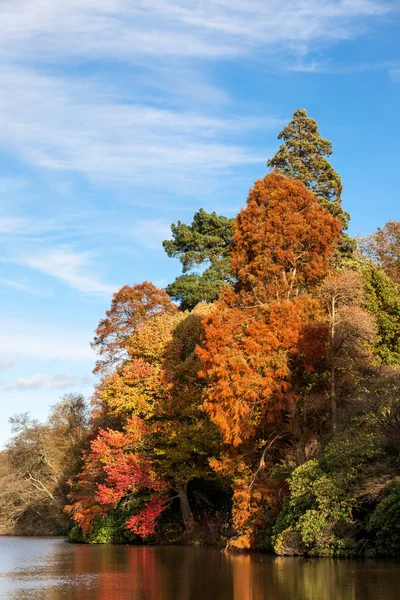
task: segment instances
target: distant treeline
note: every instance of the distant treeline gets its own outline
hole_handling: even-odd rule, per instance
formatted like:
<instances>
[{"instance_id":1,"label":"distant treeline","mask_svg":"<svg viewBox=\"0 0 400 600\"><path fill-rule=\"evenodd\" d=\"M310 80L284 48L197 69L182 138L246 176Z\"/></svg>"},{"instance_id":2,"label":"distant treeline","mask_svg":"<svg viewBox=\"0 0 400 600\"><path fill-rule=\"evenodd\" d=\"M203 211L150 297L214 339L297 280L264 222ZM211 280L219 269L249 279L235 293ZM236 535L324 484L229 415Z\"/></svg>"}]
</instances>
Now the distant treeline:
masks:
<instances>
[{"instance_id":1,"label":"distant treeline","mask_svg":"<svg viewBox=\"0 0 400 600\"><path fill-rule=\"evenodd\" d=\"M168 256L180 259L183 273L163 291L149 282L121 288L114 296L110 308L98 325L93 343L99 357L95 370L99 379L89 408L81 395L67 395L52 410L45 425L21 415L13 420L14 436L1 455L1 526L4 533L69 533L71 541L95 543L177 543L218 545L232 551L269 550L278 554L339 557L400 555L400 221L391 221L366 238L352 239L346 233L349 217L342 207L342 182L327 158L332 154L332 143L320 136L316 122L299 109L279 136L281 147L267 164L270 172L250 190L246 206L234 219L199 210L190 224L172 224L172 239L163 243Z\"/></svg>"}]
</instances>

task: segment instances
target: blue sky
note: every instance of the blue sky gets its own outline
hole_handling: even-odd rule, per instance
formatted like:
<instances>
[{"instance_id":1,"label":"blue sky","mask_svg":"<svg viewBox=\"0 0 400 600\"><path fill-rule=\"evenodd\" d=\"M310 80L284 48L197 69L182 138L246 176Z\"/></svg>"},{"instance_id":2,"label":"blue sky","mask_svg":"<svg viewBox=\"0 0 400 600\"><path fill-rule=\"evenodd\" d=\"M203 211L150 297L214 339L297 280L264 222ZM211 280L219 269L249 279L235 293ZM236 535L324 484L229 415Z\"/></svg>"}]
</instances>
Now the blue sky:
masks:
<instances>
[{"instance_id":1,"label":"blue sky","mask_svg":"<svg viewBox=\"0 0 400 600\"><path fill-rule=\"evenodd\" d=\"M163 287L179 273L179 264L164 255L160 242L168 236L170 224L178 219L188 222L199 207L233 216L245 202L249 187L266 172L265 163L278 146L277 135L296 108L304 108L319 122L321 134L334 142L333 164L344 180L344 206L352 215L350 234L371 232L390 218L399 219L399 193L398 189L400 118L400 1L377 0L108 0L2 0L0 7L0 241L0 443L9 436L8 417L25 410L41 420L62 394L79 390L90 396L94 381L91 372L96 359L90 345L94 329L110 303L112 293L123 285L149 280Z\"/></svg>"}]
</instances>

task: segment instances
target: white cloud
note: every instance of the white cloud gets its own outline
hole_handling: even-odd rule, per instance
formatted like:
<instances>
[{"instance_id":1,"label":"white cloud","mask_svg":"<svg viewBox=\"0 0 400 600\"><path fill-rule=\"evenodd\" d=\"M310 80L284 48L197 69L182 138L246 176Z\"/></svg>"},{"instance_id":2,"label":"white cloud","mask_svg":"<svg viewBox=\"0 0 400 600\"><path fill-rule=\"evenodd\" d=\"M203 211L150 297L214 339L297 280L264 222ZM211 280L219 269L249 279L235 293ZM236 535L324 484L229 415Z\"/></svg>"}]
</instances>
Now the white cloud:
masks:
<instances>
[{"instance_id":1,"label":"white cloud","mask_svg":"<svg viewBox=\"0 0 400 600\"><path fill-rule=\"evenodd\" d=\"M0 234L18 234L24 232L26 232L31 222L29 219L25 219L16 217L0 217Z\"/></svg>"},{"instance_id":2,"label":"white cloud","mask_svg":"<svg viewBox=\"0 0 400 600\"><path fill-rule=\"evenodd\" d=\"M264 60L269 55L275 65L286 57L305 56L312 45L354 37L367 24L388 13L395 5L385 0L270 0L98 0L3 0L0 4L0 33L2 40L0 52L0 139L8 151L15 152L31 165L51 170L80 173L95 182L121 181L191 196L209 188L210 182L242 165L265 162L265 152L248 147L243 134L237 142L237 134L272 126L276 129L281 124L274 117L247 119L225 112L223 117L204 116L209 106L230 103L226 93L205 78L200 61L242 55ZM119 60L130 66L121 78L108 71L106 80L101 79L100 70L90 68L98 78L81 73L79 66L87 61L104 61L113 64ZM74 65L74 77L59 76L62 65ZM187 95L192 96L196 110L188 108ZM186 106L184 112L178 107L183 93ZM316 70L301 64L296 70ZM157 99L157 86L162 93Z\"/></svg>"},{"instance_id":3,"label":"white cloud","mask_svg":"<svg viewBox=\"0 0 400 600\"><path fill-rule=\"evenodd\" d=\"M5 389L10 390L21 390L44 389L57 389L62 390L70 388L88 385L92 383L91 377L76 377L65 375L49 375L41 373L38 373L29 378L16 378L14 381L7 385Z\"/></svg>"},{"instance_id":4,"label":"white cloud","mask_svg":"<svg viewBox=\"0 0 400 600\"><path fill-rule=\"evenodd\" d=\"M148 248L157 249L162 249L162 241L171 237L171 222L163 219L152 219L150 220L136 220L131 230L132 237L133 237L142 245Z\"/></svg>"},{"instance_id":5,"label":"white cloud","mask_svg":"<svg viewBox=\"0 0 400 600\"><path fill-rule=\"evenodd\" d=\"M12 360L24 358L30 358L50 360L92 361L94 364L95 354L89 345L93 335L91 331L69 330L42 324L12 322L8 319L0 322L0 349L7 352L6 356L0 356L0 360L8 361L10 356Z\"/></svg>"},{"instance_id":6,"label":"white cloud","mask_svg":"<svg viewBox=\"0 0 400 600\"><path fill-rule=\"evenodd\" d=\"M264 161L265 156L233 141L233 136L262 128L279 127L282 121L272 117L249 118L230 115L220 118L201 115L195 112L148 105L138 102L124 102L118 96L105 98L104 89L94 82L46 75L22 68L0 66L0 78L2 82L2 92L0 96L0 138L7 147L11 146L27 161L43 168L62 171L76 171L95 181L120 180L163 190L178 189L188 194L194 193L187 181L202 183L205 175L215 175L225 169Z\"/></svg>"},{"instance_id":7,"label":"white cloud","mask_svg":"<svg viewBox=\"0 0 400 600\"><path fill-rule=\"evenodd\" d=\"M0 216L0 233L4 235L17 236L27 236L42 235L52 231L56 231L62 228L62 225L52 220L46 219L38 219L24 218L12 216Z\"/></svg>"},{"instance_id":8,"label":"white cloud","mask_svg":"<svg viewBox=\"0 0 400 600\"><path fill-rule=\"evenodd\" d=\"M31 253L14 258L13 262L24 266L60 280L72 288L87 294L99 294L108 296L114 293L118 289L118 285L110 285L102 282L89 272L93 268L91 257L87 254L74 252L66 248L48 248L45 253L36 255Z\"/></svg>"},{"instance_id":9,"label":"white cloud","mask_svg":"<svg viewBox=\"0 0 400 600\"><path fill-rule=\"evenodd\" d=\"M9 368L13 365L15 361L12 359L0 356L0 373L1 373Z\"/></svg>"},{"instance_id":10,"label":"white cloud","mask_svg":"<svg viewBox=\"0 0 400 600\"><path fill-rule=\"evenodd\" d=\"M43 297L47 297L51 295L49 291L38 289L31 286L25 283L20 281L7 279L3 278L0 278L0 286L5 286L34 296Z\"/></svg>"},{"instance_id":11,"label":"white cloud","mask_svg":"<svg viewBox=\"0 0 400 600\"><path fill-rule=\"evenodd\" d=\"M258 47L269 48L279 44L307 43L348 38L357 33L364 19L373 19L389 11L392 5L385 0L288 0L284 3L279 0L201 0L94 0L3 0L1 4L0 34L2 39L2 54L7 58L28 60L32 57L48 62L62 58L95 58L117 59L131 62L147 56L213 58L248 53Z\"/></svg>"}]
</instances>

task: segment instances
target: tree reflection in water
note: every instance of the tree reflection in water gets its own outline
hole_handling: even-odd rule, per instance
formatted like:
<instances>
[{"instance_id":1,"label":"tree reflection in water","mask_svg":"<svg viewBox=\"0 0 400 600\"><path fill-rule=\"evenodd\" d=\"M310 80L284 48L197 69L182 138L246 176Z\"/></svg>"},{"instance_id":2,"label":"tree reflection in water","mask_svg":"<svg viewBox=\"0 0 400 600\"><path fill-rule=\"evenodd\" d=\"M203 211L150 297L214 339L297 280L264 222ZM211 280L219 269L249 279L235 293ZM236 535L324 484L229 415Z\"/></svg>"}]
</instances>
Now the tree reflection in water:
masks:
<instances>
[{"instance_id":1,"label":"tree reflection in water","mask_svg":"<svg viewBox=\"0 0 400 600\"><path fill-rule=\"evenodd\" d=\"M0 543L0 597L9 600L212 600L391 600L400 597L400 570L396 563L371 561L337 561L326 559L281 558L260 554L244 555L226 555L216 549L186 547L89 546L68 544L61 540L51 539L1 538Z\"/></svg>"}]
</instances>

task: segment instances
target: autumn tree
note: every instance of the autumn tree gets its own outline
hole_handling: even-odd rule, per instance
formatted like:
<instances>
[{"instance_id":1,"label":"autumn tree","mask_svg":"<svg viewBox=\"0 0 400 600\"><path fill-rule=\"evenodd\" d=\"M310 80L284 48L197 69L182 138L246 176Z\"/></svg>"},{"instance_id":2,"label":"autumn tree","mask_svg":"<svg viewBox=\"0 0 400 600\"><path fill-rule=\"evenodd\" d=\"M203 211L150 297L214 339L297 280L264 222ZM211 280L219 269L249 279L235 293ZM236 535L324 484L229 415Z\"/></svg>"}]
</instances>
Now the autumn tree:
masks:
<instances>
[{"instance_id":1,"label":"autumn tree","mask_svg":"<svg viewBox=\"0 0 400 600\"><path fill-rule=\"evenodd\" d=\"M235 291L226 290L223 297L205 322L205 346L197 351L203 363L203 374L207 381L204 408L223 435L225 444L221 459L212 463L219 471L232 474L234 493L234 517L238 538L235 543L237 547L249 547L253 542L251 531L262 504L271 500L271 482L266 483L265 474L269 458L282 441L290 439L290 415L297 398L290 386L290 359L299 352L298 345L301 332L303 307L308 301L308 296L318 285L328 272L329 259L340 235L341 224L324 209L302 183L274 173L258 181L250 192L246 208L241 211L234 224L234 236L231 256L233 272L237 279Z\"/></svg>"},{"instance_id":2,"label":"autumn tree","mask_svg":"<svg viewBox=\"0 0 400 600\"><path fill-rule=\"evenodd\" d=\"M213 310L205 304L196 307L191 313L185 312L171 331L171 338L166 346L161 375L161 386L164 392L159 395L155 404L154 416L150 420L152 431L152 443L155 453L154 461L163 477L170 482L171 488L178 494L183 520L186 528L190 528L194 521L189 498L189 486L193 480L202 481L216 479L209 465L209 458L219 451L220 433L210 420L209 416L201 410L203 400L204 380L198 377L201 364L196 352L196 347L202 344L202 338L204 330L202 318Z\"/></svg>"},{"instance_id":3,"label":"autumn tree","mask_svg":"<svg viewBox=\"0 0 400 600\"><path fill-rule=\"evenodd\" d=\"M369 353L366 345L374 340L376 333L375 322L372 314L363 308L364 298L364 291L362 279L356 271L348 269L341 272L333 274L325 280L319 292L328 314L329 340L330 386L330 398L332 431L335 432L337 427L337 374L340 369L349 371L356 361L366 357Z\"/></svg>"},{"instance_id":4,"label":"autumn tree","mask_svg":"<svg viewBox=\"0 0 400 600\"><path fill-rule=\"evenodd\" d=\"M86 536L90 534L96 520L105 517L111 508L116 508L124 498L128 503L130 498L142 495L140 505L136 502L134 512L126 522L126 528L144 538L154 532L157 519L166 506L165 483L157 477L151 462L143 451L143 446L146 433L146 425L139 417L130 418L122 432L110 429L100 430L90 446L90 451L86 453L84 466L69 496L71 503L66 507L66 511L79 526Z\"/></svg>"},{"instance_id":5,"label":"autumn tree","mask_svg":"<svg viewBox=\"0 0 400 600\"><path fill-rule=\"evenodd\" d=\"M121 363L127 358L126 343L129 338L146 320L159 313L166 312L173 313L177 310L169 297L164 291L157 288L151 283L145 282L132 286L125 286L115 293L110 308L106 313L106 317L100 321L95 333L95 337L92 346L98 353L100 357L95 368L95 372L103 372Z\"/></svg>"},{"instance_id":6,"label":"autumn tree","mask_svg":"<svg viewBox=\"0 0 400 600\"><path fill-rule=\"evenodd\" d=\"M193 516L190 504L188 486L193 479L213 478L214 474L208 463L209 454L213 452L219 440L218 432L206 414L200 410L204 383L197 375L201 365L194 349L200 344L203 331L202 316L212 308L207 305L200 305L191 313L168 310L146 313L139 325L133 328L124 340L124 361L118 363L112 372L105 375L97 387L95 396L96 410L115 419L116 429L109 427L107 436L127 436L132 418L143 423L143 435L137 443L137 453L152 465L160 481L164 481L167 492L179 498L183 521L188 530L193 524ZM96 477L89 477L93 470L90 466L91 457L88 455L82 481L83 499L77 498L73 503L77 507L69 509L75 514L82 514L82 520L91 515L91 523L99 515L104 516L104 502L95 485L87 488L86 483L96 481ZM135 486L125 489L126 502L140 492ZM123 495L110 507L115 509ZM78 506L80 501L86 507L84 511ZM100 431L99 436L104 438L104 432Z\"/></svg>"},{"instance_id":7,"label":"autumn tree","mask_svg":"<svg viewBox=\"0 0 400 600\"><path fill-rule=\"evenodd\" d=\"M163 245L168 257L179 258L182 265L183 275L177 277L175 281L167 286L166 291L175 301L179 302L182 310L191 309L201 302L212 302L218 298L221 286L232 281L232 276L229 259L229 254L232 237L232 225L233 219L218 215L214 212L209 213L201 209L194 215L192 225L187 225L179 221L171 226L172 240L164 240Z\"/></svg>"},{"instance_id":8,"label":"autumn tree","mask_svg":"<svg viewBox=\"0 0 400 600\"><path fill-rule=\"evenodd\" d=\"M236 292L245 292L256 306L274 300L279 301L310 293L327 273L333 244L337 241L340 230L340 222L331 216L317 202L314 195L299 182L285 177L275 172L256 182L250 193L246 208L241 211L237 217L234 227L235 232L231 257L233 271L237 278Z\"/></svg>"},{"instance_id":9,"label":"autumn tree","mask_svg":"<svg viewBox=\"0 0 400 600\"><path fill-rule=\"evenodd\" d=\"M105 379L99 390L99 398L107 409L126 421L134 415L143 418L147 427L148 448L160 477L169 482L170 489L179 496L183 520L187 528L194 522L188 496L188 484L194 479L201 479L212 475L208 463L208 455L216 444L218 436L205 414L199 410L204 383L198 376L200 364L195 352L196 345L201 343L202 326L202 315L210 309L206 306L200 306L191 313L163 314L155 316L131 336L127 345L129 360Z\"/></svg>"},{"instance_id":10,"label":"autumn tree","mask_svg":"<svg viewBox=\"0 0 400 600\"><path fill-rule=\"evenodd\" d=\"M395 283L400 284L400 221L388 221L383 228L378 228L376 232L358 240L359 247L363 255L370 259L375 263L381 266L385 272Z\"/></svg>"}]
</instances>

